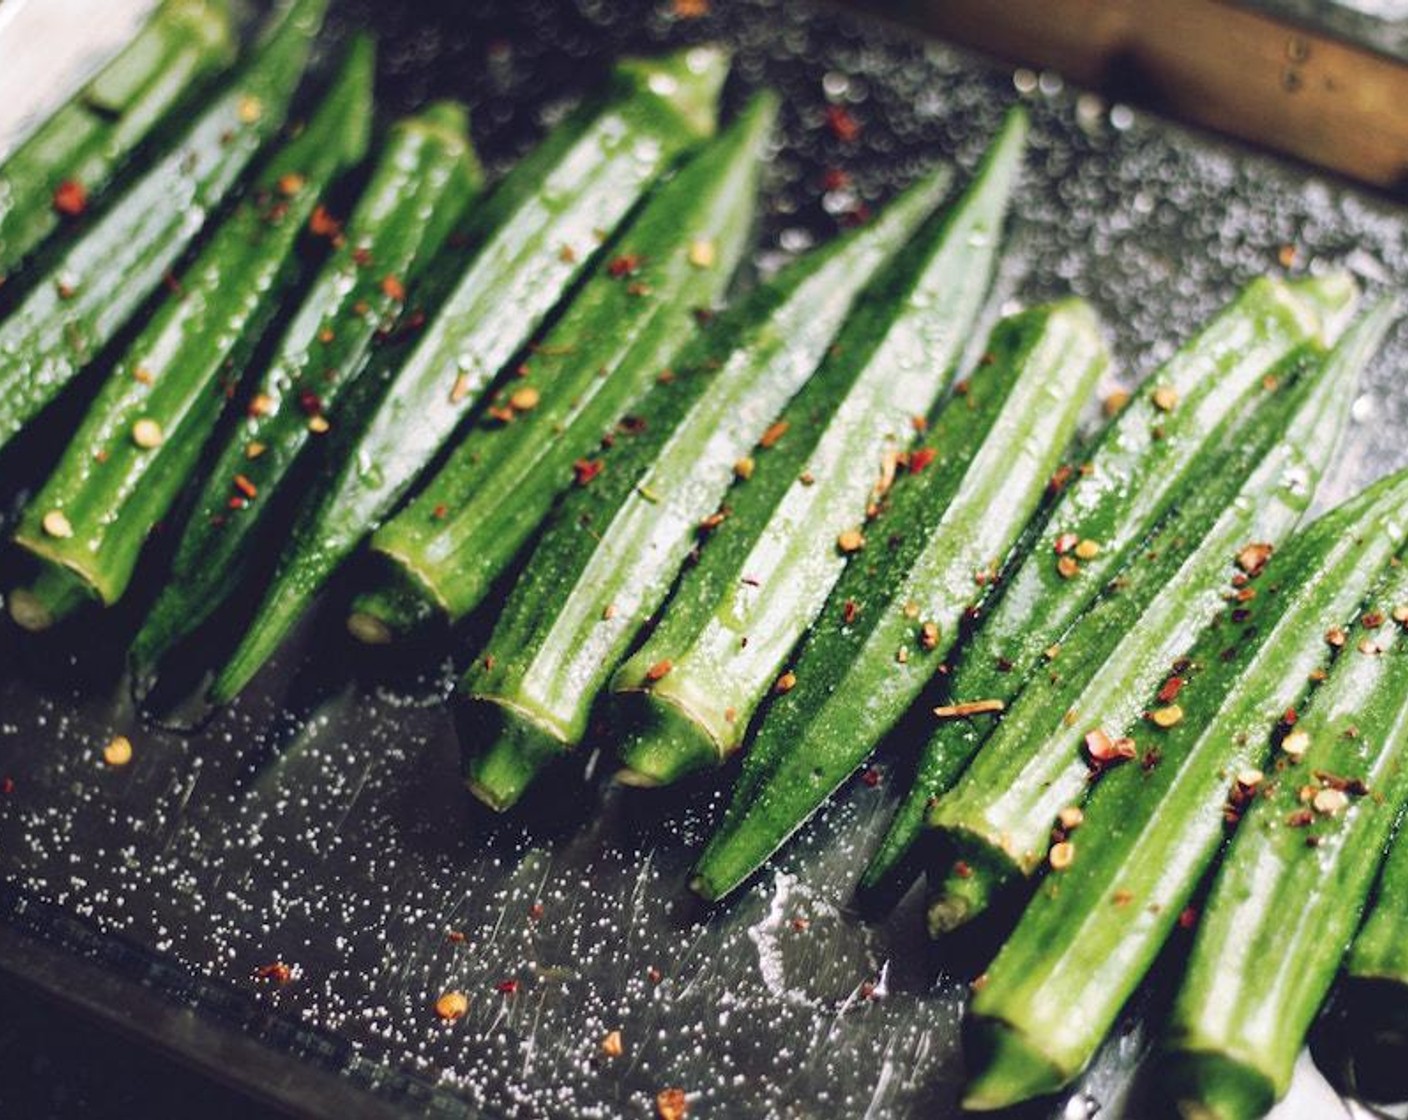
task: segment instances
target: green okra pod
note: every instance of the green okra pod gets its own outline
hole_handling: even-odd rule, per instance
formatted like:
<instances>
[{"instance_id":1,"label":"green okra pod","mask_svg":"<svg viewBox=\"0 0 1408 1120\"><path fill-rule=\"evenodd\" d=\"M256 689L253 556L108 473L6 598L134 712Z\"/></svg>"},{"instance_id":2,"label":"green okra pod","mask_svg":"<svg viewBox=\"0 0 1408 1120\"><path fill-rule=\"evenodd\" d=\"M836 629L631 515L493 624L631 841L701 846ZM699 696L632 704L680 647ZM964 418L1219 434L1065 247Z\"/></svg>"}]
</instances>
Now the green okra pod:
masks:
<instances>
[{"instance_id":1,"label":"green okra pod","mask_svg":"<svg viewBox=\"0 0 1408 1120\"><path fill-rule=\"evenodd\" d=\"M742 883L815 812L904 714L941 669L965 616L999 577L1074 433L1080 411L1108 366L1109 357L1093 311L1082 301L1071 299L1029 310L1000 323L988 340L989 362L967 378L967 393L950 399L925 447L935 458L922 472L896 485L892 507L877 526L875 550L857 552L834 589L819 622L790 661L791 686L764 714L722 822L696 865L692 888L708 899L720 899Z\"/></svg>"},{"instance_id":2,"label":"green okra pod","mask_svg":"<svg viewBox=\"0 0 1408 1120\"><path fill-rule=\"evenodd\" d=\"M124 593L152 527L167 514L207 443L235 380L299 275L295 247L298 236L333 179L364 156L371 124L374 51L370 40L362 36L353 43L333 85L304 130L272 156L256 177L251 191L214 232L158 311L108 376L60 462L24 512L13 539L38 559L39 574L9 597L10 615L27 630L46 629L89 602L114 603ZM241 473L227 484L227 499L253 500L257 488Z\"/></svg>"},{"instance_id":3,"label":"green okra pod","mask_svg":"<svg viewBox=\"0 0 1408 1120\"><path fill-rule=\"evenodd\" d=\"M716 512L741 461L820 362L865 285L931 213L948 184L946 172L931 173L890 205L874 223L802 258L711 324L672 364L673 376L647 394L607 455L583 461L576 487L558 509L498 620L486 648L462 680L457 713L468 784L480 799L501 810L514 804L542 769L581 742L597 694L647 619L660 607L696 542L700 524Z\"/></svg>"},{"instance_id":4,"label":"green okra pod","mask_svg":"<svg viewBox=\"0 0 1408 1120\"><path fill-rule=\"evenodd\" d=\"M479 243L469 263L405 357L389 372L380 394L354 425L344 424L332 447L335 466L306 504L250 626L211 687L210 700L227 702L242 690L345 559L393 508L464 420L483 391L555 307L598 250L601 237L615 229L654 181L689 148L714 130L718 94L727 70L727 56L713 48L693 47L662 58L618 62L607 97L583 106L505 177L478 212L474 227Z\"/></svg>"},{"instance_id":5,"label":"green okra pod","mask_svg":"<svg viewBox=\"0 0 1408 1120\"><path fill-rule=\"evenodd\" d=\"M617 671L611 685L623 734L621 779L636 785L661 785L722 762L739 748L754 713L781 670L784 660L821 609L847 561L836 540L844 530L860 530L869 506L878 505L913 437L915 418L925 418L971 339L998 257L1003 221L1018 176L1027 126L1024 112L1015 109L963 198L946 212L941 236L926 245L917 240L906 253L923 260L921 269L890 274L895 283L864 301L844 330L833 353L783 414L784 432L772 446L757 451L755 474L731 494L730 510L698 564L686 573L658 629ZM651 677L651 667L667 660L672 668L664 677Z\"/></svg>"},{"instance_id":6,"label":"green okra pod","mask_svg":"<svg viewBox=\"0 0 1408 1120\"><path fill-rule=\"evenodd\" d=\"M184 528L165 588L148 614L130 652L135 671L141 676L235 592L259 550L272 544L268 511L309 444L319 443L342 421L341 410L373 358L376 339L416 314L407 307L400 287L413 287L480 189L482 176L469 139L467 115L459 104L441 101L392 125L368 182L344 226L324 214L315 216L316 232L333 239L335 248L280 338L277 351L249 399L245 414L217 457ZM231 489L236 475L245 477L257 492L252 500Z\"/></svg>"},{"instance_id":7,"label":"green okra pod","mask_svg":"<svg viewBox=\"0 0 1408 1120\"><path fill-rule=\"evenodd\" d=\"M718 303L749 242L762 162L778 107L771 94L757 98L738 120L649 198L551 330L534 346L518 377L500 390L491 409L412 502L373 535L370 547L382 563L377 585L354 601L348 629L362 640L380 644L404 637L432 619L453 623L477 606L572 480L574 462L592 456L610 428L654 382L695 326L695 317Z\"/></svg>"}]
</instances>

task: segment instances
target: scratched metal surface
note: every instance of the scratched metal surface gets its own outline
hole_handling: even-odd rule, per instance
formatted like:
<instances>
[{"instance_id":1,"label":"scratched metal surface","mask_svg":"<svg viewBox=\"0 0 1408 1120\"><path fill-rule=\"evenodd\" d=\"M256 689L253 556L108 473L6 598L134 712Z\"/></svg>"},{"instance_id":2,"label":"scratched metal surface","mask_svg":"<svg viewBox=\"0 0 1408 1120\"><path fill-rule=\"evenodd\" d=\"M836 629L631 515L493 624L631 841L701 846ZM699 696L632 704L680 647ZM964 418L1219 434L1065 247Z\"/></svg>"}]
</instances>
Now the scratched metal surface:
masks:
<instances>
[{"instance_id":1,"label":"scratched metal surface","mask_svg":"<svg viewBox=\"0 0 1408 1120\"><path fill-rule=\"evenodd\" d=\"M410 1112L439 1115L645 1115L660 1087L684 1086L698 1115L943 1116L957 1112L963 986L981 967L985 942L935 949L923 941L914 897L887 919L864 922L851 905L851 882L897 795L907 743L886 750L876 786L856 780L734 904L706 913L690 901L683 883L731 774L663 794L607 788L594 752L559 772L517 817L494 821L457 788L456 748L441 700L454 654L428 650L420 670L364 660L346 647L331 609L276 661L249 697L192 735L161 729L135 713L119 666L135 603L42 642L0 628L0 807L0 913L8 923L267 1041L269 1048L332 1069ZM665 4L609 0L495 0L458 9L424 1L343 8L342 22L365 20L384 33L383 92L391 110L450 92L473 103L476 136L496 167L522 151L621 51L717 37L739 52L729 104L766 81L786 93L782 138L770 170L755 264L763 270L830 233L861 204L875 205L934 158L970 166L1007 105L1021 97L1036 123L996 302L1007 306L1073 291L1091 298L1113 330L1123 379L1137 381L1246 278L1272 268L1290 245L1296 270L1346 263L1374 290L1408 281L1408 225L1399 206L1063 88L1051 75L1016 74L835 11L761 0L717 0L708 18L678 22ZM1325 490L1333 498L1408 460L1407 331L1399 330L1362 387L1351 436ZM1136 1066L1159 1002L1158 985L1141 997L1080 1087L1032 1115L1142 1114ZM43 432L0 462L0 508L12 512L59 442ZM1283 1116L1333 1116L1342 1106L1307 1061ZM469 1015L452 1027L436 1022L429 1005L449 987L471 995ZM823 125L828 102L842 103L863 128L858 143L843 145ZM120 730L137 746L131 766L105 770L100 746ZM253 974L276 959L294 966L292 982L277 988ZM625 1056L604 1060L598 1042L609 1029L624 1032ZM845 169L851 184L826 190L826 169Z\"/></svg>"}]
</instances>

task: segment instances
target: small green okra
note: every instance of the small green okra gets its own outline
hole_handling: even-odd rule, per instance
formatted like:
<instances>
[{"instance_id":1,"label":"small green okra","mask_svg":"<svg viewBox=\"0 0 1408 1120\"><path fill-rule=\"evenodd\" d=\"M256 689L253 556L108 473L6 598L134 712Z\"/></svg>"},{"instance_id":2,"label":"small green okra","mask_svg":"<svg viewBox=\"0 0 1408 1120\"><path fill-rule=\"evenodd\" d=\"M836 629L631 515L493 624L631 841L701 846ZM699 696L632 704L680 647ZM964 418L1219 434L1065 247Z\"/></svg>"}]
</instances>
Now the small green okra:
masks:
<instances>
[{"instance_id":1,"label":"small green okra","mask_svg":"<svg viewBox=\"0 0 1408 1120\"><path fill-rule=\"evenodd\" d=\"M433 621L453 622L475 609L573 479L573 463L595 453L603 437L667 367L671 357L695 330L695 318L719 302L750 241L761 167L777 113L776 96L766 93L647 200L549 332L532 346L520 374L497 393L494 404L412 502L373 534L370 547L382 566L374 587L356 598L347 624L353 635L373 645L397 640Z\"/></svg>"},{"instance_id":2,"label":"small green okra","mask_svg":"<svg viewBox=\"0 0 1408 1120\"><path fill-rule=\"evenodd\" d=\"M375 340L416 314L401 297L400 284L412 289L480 189L483 178L469 138L466 110L454 102L439 102L391 126L369 180L344 226L322 214L321 235L331 237L336 247L279 340L277 351L207 476L182 533L167 581L132 645L130 658L138 677L147 674L167 651L202 624L221 603L247 585L244 576L260 549L273 544L268 511L292 472L342 419L341 410L373 358ZM231 489L236 475L247 479L257 493L251 500Z\"/></svg>"},{"instance_id":3,"label":"small green okra","mask_svg":"<svg viewBox=\"0 0 1408 1120\"><path fill-rule=\"evenodd\" d=\"M236 185L263 145L282 127L329 0L291 0L273 17L259 45L223 91L195 115L192 123L155 165L138 179L32 286L16 308L0 324L0 352L8 356L0 371L0 450L42 410L117 333L152 292Z\"/></svg>"},{"instance_id":4,"label":"small green okra","mask_svg":"<svg viewBox=\"0 0 1408 1120\"><path fill-rule=\"evenodd\" d=\"M1331 987L1360 919L1397 817L1408 802L1408 633L1391 615L1408 603L1408 567L1392 565L1366 603L1339 656L1295 725L1295 750L1267 772L1255 768L1233 776L1228 812L1241 820L1197 923L1197 933L1165 1034L1160 1079L1184 1115L1208 1115L1224 1120L1251 1120L1264 1114L1287 1092L1308 1028ZM1403 943L1401 926L1392 940Z\"/></svg>"},{"instance_id":5,"label":"small green okra","mask_svg":"<svg viewBox=\"0 0 1408 1120\"><path fill-rule=\"evenodd\" d=\"M616 64L607 96L586 105L562 123L497 186L475 216L476 251L407 354L380 382L381 390L352 425L344 422L331 447L335 464L307 501L252 621L209 692L212 703L226 703L244 688L344 561L394 507L464 421L481 394L563 298L608 237L660 175L687 150L714 131L718 95L727 71L727 55L714 48L692 47L658 59L628 59Z\"/></svg>"},{"instance_id":6,"label":"small green okra","mask_svg":"<svg viewBox=\"0 0 1408 1120\"><path fill-rule=\"evenodd\" d=\"M1080 803L1092 774L1146 743L1113 745L1205 625L1222 611L1246 609L1225 601L1227 579L1239 570L1243 580L1294 528L1309 507L1346 424L1360 372L1379 347L1394 315L1387 303L1357 323L1329 356L1316 355L1301 387L1275 391L1240 429L1230 450L1207 461L1208 472L1183 496L1181 508L1144 553L1121 572L1118 590L1076 622L1064 638L1047 674L1031 681L952 789L938 798L928 817L948 872L939 878L928 915L932 932L944 933L982 912L996 894L1034 874L1046 859L1050 832L1062 810ZM1178 676L1163 690L1167 705L1175 704ZM1236 593L1250 598L1258 592L1251 583Z\"/></svg>"},{"instance_id":7,"label":"small green okra","mask_svg":"<svg viewBox=\"0 0 1408 1120\"><path fill-rule=\"evenodd\" d=\"M1071 299L1030 310L1000 323L988 340L989 363L967 378L967 393L949 400L926 447L936 458L924 471L896 485L892 507L877 526L876 546L853 557L824 608L823 617L790 661L793 682L763 716L723 821L696 865L692 888L708 899L719 899L739 886L816 811L919 697L948 656L965 616L999 577L1075 431L1079 414L1110 361L1093 311L1082 301Z\"/></svg>"},{"instance_id":8,"label":"small green okra","mask_svg":"<svg viewBox=\"0 0 1408 1120\"><path fill-rule=\"evenodd\" d=\"M87 212L140 147L177 106L235 60L236 47L227 0L164 0L137 37L8 157L0 167L0 281L15 270L66 219L76 219Z\"/></svg>"},{"instance_id":9,"label":"small green okra","mask_svg":"<svg viewBox=\"0 0 1408 1120\"><path fill-rule=\"evenodd\" d=\"M23 628L42 631L94 600L110 606L124 593L152 527L166 515L196 464L224 408L228 378L236 378L300 274L294 245L315 206L338 174L361 160L366 150L371 123L374 50L369 38L357 37L329 91L305 129L273 155L254 180L253 189L218 227L143 331L108 376L58 465L24 512L13 539L38 559L39 574L9 597L10 614ZM253 499L255 487L241 474L228 484L228 497Z\"/></svg>"},{"instance_id":10,"label":"small green okra","mask_svg":"<svg viewBox=\"0 0 1408 1120\"><path fill-rule=\"evenodd\" d=\"M718 765L741 746L745 732L792 648L815 618L847 562L836 542L843 530L859 531L868 507L880 501L913 437L915 417L926 417L967 346L992 281L1008 204L1017 181L1027 127L1025 112L1014 110L964 195L945 215L941 236L906 251L924 263L918 270L891 270L892 285L867 297L847 324L832 354L784 412L776 444L756 452L756 473L731 494L730 509L698 563L686 572L659 627L616 673L611 685L623 735L620 779L635 785L662 786L692 772ZM668 660L671 671L653 678L650 668Z\"/></svg>"},{"instance_id":11,"label":"small green okra","mask_svg":"<svg viewBox=\"0 0 1408 1120\"><path fill-rule=\"evenodd\" d=\"M1223 441L1236 441L1236 429L1269 376L1293 353L1324 335L1355 298L1355 285L1347 275L1339 273L1288 283L1266 277L1254 281L1143 384L1099 438L1082 470L1062 468L1062 490L1043 526L1040 541L1021 562L963 652L947 691L958 701L1011 702L1046 660L1046 653L1132 559L1189 481L1199 479L1199 462ZM863 877L863 891L894 896L919 866L912 851L923 830L929 803L957 779L992 727L989 717L944 721L924 747L913 784ZM1084 558L1071 554L1077 543L1089 540L1099 551ZM1069 542L1064 556L1054 553L1057 542Z\"/></svg>"},{"instance_id":12,"label":"small green okra","mask_svg":"<svg viewBox=\"0 0 1408 1120\"><path fill-rule=\"evenodd\" d=\"M1353 626L1357 610L1380 572L1405 542L1408 477L1408 470L1388 477L1306 527L1272 557L1255 581L1257 597L1246 601L1246 614L1227 612L1188 650L1177 719L1141 720L1117 732L1139 737L1156 754L1150 765L1120 765L1106 773L1085 802L1082 823L1051 859L1053 867L989 969L971 1005L967 1036L972 1075L964 1104L972 1110L991 1110L1057 1091L1082 1070L1155 960L1215 858L1225 836L1225 812L1235 774L1272 765L1272 736L1300 706L1312 674L1325 665L1327 631ZM1168 706L1149 695L1150 710Z\"/></svg>"},{"instance_id":13,"label":"small green okra","mask_svg":"<svg viewBox=\"0 0 1408 1120\"><path fill-rule=\"evenodd\" d=\"M940 171L928 175L888 206L875 222L801 258L710 324L671 364L673 376L647 394L607 455L583 461L577 480L534 550L483 652L462 679L456 709L468 785L483 801L500 810L513 805L545 766L573 749L584 737L592 704L636 634L663 603L696 542L701 523L716 512L741 461L824 357L843 321L877 271L912 237L947 189L949 175Z\"/></svg>"}]
</instances>

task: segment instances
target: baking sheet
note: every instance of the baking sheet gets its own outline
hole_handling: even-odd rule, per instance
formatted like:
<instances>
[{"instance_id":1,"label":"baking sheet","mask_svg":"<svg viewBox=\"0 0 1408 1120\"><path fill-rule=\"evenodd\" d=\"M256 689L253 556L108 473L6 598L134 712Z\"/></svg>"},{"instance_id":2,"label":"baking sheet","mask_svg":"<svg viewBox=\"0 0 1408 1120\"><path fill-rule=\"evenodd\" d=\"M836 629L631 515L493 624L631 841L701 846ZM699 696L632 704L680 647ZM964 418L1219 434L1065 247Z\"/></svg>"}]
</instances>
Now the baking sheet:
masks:
<instances>
[{"instance_id":1,"label":"baking sheet","mask_svg":"<svg viewBox=\"0 0 1408 1120\"><path fill-rule=\"evenodd\" d=\"M683 1086L698 1115L933 1117L954 1114L961 1077L959 1025L965 987L992 946L980 936L953 947L927 945L915 896L887 919L867 923L853 909L851 884L901 788L908 744L892 744L878 764L878 784L855 781L732 905L706 911L683 889L691 858L705 837L733 772L667 792L623 791L603 783L610 766L589 750L511 819L493 819L457 787L457 748L441 700L474 635L407 668L363 656L341 637L337 601L281 655L247 698L191 735L142 722L119 671L140 599L65 633L34 640L0 623L0 792L0 918L147 994L153 991L415 1114L648 1115L658 1089ZM718 38L738 52L728 103L767 83L785 94L781 143L770 168L754 266L764 272L877 205L936 158L971 167L1008 104L1023 99L1036 122L994 309L1075 292L1091 300L1111 328L1122 379L1137 381L1246 279L1290 261L1291 272L1346 264L1375 292L1408 279L1404 210L1391 202L1065 88L1055 75L1008 71L841 11L759 0L717 0L703 19L678 19L675 4L600 0L501 0L458 6L416 2L340 6L340 23L367 22L383 34L382 95L393 111L448 93L471 102L476 139L498 169L520 153L623 52ZM1407 461L1406 331L1400 327L1361 388L1349 440L1321 494L1328 501ZM1067 1097L1027 1110L1033 1116L1145 1115L1133 1071L1161 999L1158 982L1139 998L1085 1080ZM43 432L0 460L0 508L12 509L58 445ZM1307 1062L1282 1116L1334 1116L1343 1107ZM469 1015L445 1026L430 1011L436 995L452 987L470 994ZM133 737L135 761L121 771L103 768L100 748L117 731ZM846 145L826 125L827 104L841 104L862 130ZM180 1041L154 1012L147 1029L199 1059L206 1040ZM598 1044L614 1028L623 1031L625 1056L604 1060ZM257 974L279 960L293 969L283 986ZM255 1063L225 1073L266 1091Z\"/></svg>"}]
</instances>

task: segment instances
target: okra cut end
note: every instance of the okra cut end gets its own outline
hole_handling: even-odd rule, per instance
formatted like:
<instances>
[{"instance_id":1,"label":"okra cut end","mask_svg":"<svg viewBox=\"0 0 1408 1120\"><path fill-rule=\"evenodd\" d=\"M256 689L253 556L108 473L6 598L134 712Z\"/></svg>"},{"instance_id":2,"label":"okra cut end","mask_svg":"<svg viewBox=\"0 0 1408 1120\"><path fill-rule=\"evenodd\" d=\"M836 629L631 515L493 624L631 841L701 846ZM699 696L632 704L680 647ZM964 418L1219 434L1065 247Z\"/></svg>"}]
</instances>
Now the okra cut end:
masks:
<instances>
[{"instance_id":1,"label":"okra cut end","mask_svg":"<svg viewBox=\"0 0 1408 1120\"><path fill-rule=\"evenodd\" d=\"M516 805L541 772L566 754L569 747L563 738L525 712L491 698L468 696L455 705L455 719L463 754L463 773L466 786L475 797L497 812L504 812Z\"/></svg>"},{"instance_id":2,"label":"okra cut end","mask_svg":"<svg viewBox=\"0 0 1408 1120\"><path fill-rule=\"evenodd\" d=\"M43 632L97 601L92 585L79 574L62 565L47 562L42 565L38 576L28 585L15 589L9 597L8 609L13 621L25 631Z\"/></svg>"},{"instance_id":3,"label":"okra cut end","mask_svg":"<svg viewBox=\"0 0 1408 1120\"><path fill-rule=\"evenodd\" d=\"M1269 1078L1259 1071L1225 1054L1202 1051L1189 1051L1169 1055L1165 1060L1161 1084L1167 1091L1173 1114L1185 1120L1254 1120L1269 1111L1276 1099L1275 1089Z\"/></svg>"},{"instance_id":4,"label":"okra cut end","mask_svg":"<svg viewBox=\"0 0 1408 1120\"><path fill-rule=\"evenodd\" d=\"M353 601L346 623L348 632L358 641L371 645L388 645L402 641L431 628L436 621L447 622L447 616L420 582L393 558L388 558L374 587L359 594Z\"/></svg>"},{"instance_id":5,"label":"okra cut end","mask_svg":"<svg viewBox=\"0 0 1408 1120\"><path fill-rule=\"evenodd\" d=\"M614 777L618 783L639 788L655 788L675 783L692 774L717 768L724 757L720 746L690 711L671 698L648 689L619 692L613 697L617 725L624 739L617 751L623 766Z\"/></svg>"},{"instance_id":6,"label":"okra cut end","mask_svg":"<svg viewBox=\"0 0 1408 1120\"><path fill-rule=\"evenodd\" d=\"M966 1110L982 1112L1004 1109L1028 1100L1050 1095L1062 1089L1071 1079L1044 1051L1038 1043L1007 1023L986 1017L971 1017L965 1027L965 1052L970 1073L962 1103Z\"/></svg>"},{"instance_id":7,"label":"okra cut end","mask_svg":"<svg viewBox=\"0 0 1408 1120\"><path fill-rule=\"evenodd\" d=\"M932 888L925 914L930 936L936 940L953 932L986 913L996 901L1004 895L1019 877L1016 867L1005 853L975 838L945 846L951 858L943 875Z\"/></svg>"}]
</instances>

